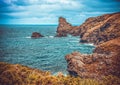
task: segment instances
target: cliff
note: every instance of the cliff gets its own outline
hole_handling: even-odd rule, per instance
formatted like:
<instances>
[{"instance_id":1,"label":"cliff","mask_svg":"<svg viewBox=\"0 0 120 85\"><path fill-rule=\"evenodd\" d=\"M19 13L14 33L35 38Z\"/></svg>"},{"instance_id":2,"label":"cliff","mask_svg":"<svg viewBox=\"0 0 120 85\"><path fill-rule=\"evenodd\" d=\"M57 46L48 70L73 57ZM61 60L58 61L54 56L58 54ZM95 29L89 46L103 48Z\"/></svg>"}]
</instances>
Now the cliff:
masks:
<instances>
[{"instance_id":1,"label":"cliff","mask_svg":"<svg viewBox=\"0 0 120 85\"><path fill-rule=\"evenodd\" d=\"M81 26L79 26L77 30L79 30L79 34L81 38L81 42L93 43L97 46L96 47L94 51L93 54L88 55L79 53L80 52L74 52L65 56L66 60L68 64L68 69L67 69L70 74L75 76L79 76L83 78L91 78L100 79L105 76L112 75L119 77L120 77L120 43L120 13L115 13L111 14L107 14L97 17L90 18L85 21Z\"/></svg>"},{"instance_id":2,"label":"cliff","mask_svg":"<svg viewBox=\"0 0 120 85\"><path fill-rule=\"evenodd\" d=\"M73 26L64 19L65 18L60 17L59 20L59 24L57 30L57 36L67 36L65 35L69 34L77 36L80 36L81 38L80 42L81 40L81 42L92 43L97 44L95 45L111 40L115 38L120 37L120 11L119 13L107 14L101 16L88 18L82 25L78 26Z\"/></svg>"},{"instance_id":3,"label":"cliff","mask_svg":"<svg viewBox=\"0 0 120 85\"><path fill-rule=\"evenodd\" d=\"M70 74L75 76L79 76L83 78L93 78L98 79L99 77L99 79L105 76L112 75L120 77L120 46L119 41L120 43L120 38L116 38L116 39L111 40L102 44L97 46L96 49L95 49L93 54L85 55L87 54L82 54L78 52L74 52L70 54L66 55L66 59L68 63L68 69L67 69Z\"/></svg>"},{"instance_id":4,"label":"cliff","mask_svg":"<svg viewBox=\"0 0 120 85\"><path fill-rule=\"evenodd\" d=\"M81 32L80 30L81 39L81 43L83 40L83 42L87 42L96 44L100 44L107 41L111 40L115 38L120 37L120 13L114 13L112 14L107 14L100 16L87 19L84 24L83 23L80 27Z\"/></svg>"}]
</instances>

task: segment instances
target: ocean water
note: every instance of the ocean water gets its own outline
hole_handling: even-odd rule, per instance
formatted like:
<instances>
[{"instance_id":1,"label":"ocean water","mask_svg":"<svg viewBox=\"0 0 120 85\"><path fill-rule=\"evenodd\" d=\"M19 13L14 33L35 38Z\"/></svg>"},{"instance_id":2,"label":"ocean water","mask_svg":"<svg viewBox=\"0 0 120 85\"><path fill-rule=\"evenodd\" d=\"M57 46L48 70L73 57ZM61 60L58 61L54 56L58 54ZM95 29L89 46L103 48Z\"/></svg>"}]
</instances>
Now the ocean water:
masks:
<instances>
[{"instance_id":1,"label":"ocean water","mask_svg":"<svg viewBox=\"0 0 120 85\"><path fill-rule=\"evenodd\" d=\"M57 27L58 26L52 26L48 25L44 26L40 25L10 25L2 26L1 24L0 29L0 61L5 62L16 64L20 64L28 66L34 68L51 71L51 73L55 74L58 72L62 72L65 74L67 74L67 64L65 59L65 55L70 53L74 51L78 51L82 53L89 54L93 52L94 46L90 44L85 44L79 43L79 37L75 37L71 36L58 38L59 37L54 37L56 33ZM31 39L31 36L32 32L39 32L43 35L46 37L35 39Z\"/></svg>"}]
</instances>

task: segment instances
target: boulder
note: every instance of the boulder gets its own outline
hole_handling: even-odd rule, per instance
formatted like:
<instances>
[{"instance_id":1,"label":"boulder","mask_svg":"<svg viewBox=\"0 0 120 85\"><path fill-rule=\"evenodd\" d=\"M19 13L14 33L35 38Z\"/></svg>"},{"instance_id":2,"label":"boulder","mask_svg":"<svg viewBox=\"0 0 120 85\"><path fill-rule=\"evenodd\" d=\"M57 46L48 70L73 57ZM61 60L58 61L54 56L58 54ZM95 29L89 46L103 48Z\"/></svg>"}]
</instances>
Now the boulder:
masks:
<instances>
[{"instance_id":1,"label":"boulder","mask_svg":"<svg viewBox=\"0 0 120 85\"><path fill-rule=\"evenodd\" d=\"M44 37L44 36L37 32L33 32L31 38L37 38Z\"/></svg>"}]
</instances>

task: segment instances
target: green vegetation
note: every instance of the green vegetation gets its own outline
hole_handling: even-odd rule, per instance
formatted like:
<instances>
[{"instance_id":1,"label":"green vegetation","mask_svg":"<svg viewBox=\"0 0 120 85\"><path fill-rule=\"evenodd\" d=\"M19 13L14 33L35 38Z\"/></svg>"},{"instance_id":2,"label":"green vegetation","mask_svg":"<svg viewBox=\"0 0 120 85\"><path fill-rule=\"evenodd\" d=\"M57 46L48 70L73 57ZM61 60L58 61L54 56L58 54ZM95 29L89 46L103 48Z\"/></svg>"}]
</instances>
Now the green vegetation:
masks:
<instances>
[{"instance_id":1,"label":"green vegetation","mask_svg":"<svg viewBox=\"0 0 120 85\"><path fill-rule=\"evenodd\" d=\"M120 85L120 78L112 76L108 76L104 78L103 79L98 81L99 80L89 79L82 79L78 77L74 77L67 75L69 76L65 76L61 73L58 73L58 75L54 76L49 73L51 72L43 71L31 68L17 64L10 64L2 62L0 62L0 85Z\"/></svg>"}]
</instances>

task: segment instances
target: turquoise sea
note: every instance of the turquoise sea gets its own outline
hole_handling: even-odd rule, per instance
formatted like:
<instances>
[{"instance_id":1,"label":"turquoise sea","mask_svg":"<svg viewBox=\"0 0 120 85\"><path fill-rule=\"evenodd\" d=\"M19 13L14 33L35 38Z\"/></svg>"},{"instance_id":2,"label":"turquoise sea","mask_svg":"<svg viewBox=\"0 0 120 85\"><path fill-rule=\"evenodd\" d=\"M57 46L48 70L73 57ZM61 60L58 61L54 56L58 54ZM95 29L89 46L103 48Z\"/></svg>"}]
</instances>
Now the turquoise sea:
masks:
<instances>
[{"instance_id":1,"label":"turquoise sea","mask_svg":"<svg viewBox=\"0 0 120 85\"><path fill-rule=\"evenodd\" d=\"M89 54L93 52L94 46L90 44L85 44L79 43L80 38L79 37L67 36L69 37L64 37L58 38L60 37L54 37L56 34L57 26L51 25L1 25L0 28L0 61L5 62L16 64L20 64L28 66L34 68L51 71L54 75L55 74L58 72L63 72L65 75L67 72L67 64L65 59L65 55L70 53L74 51L78 51L82 53ZM39 32L43 35L45 36L45 37L37 39L31 39L31 36L32 32Z\"/></svg>"}]
</instances>

